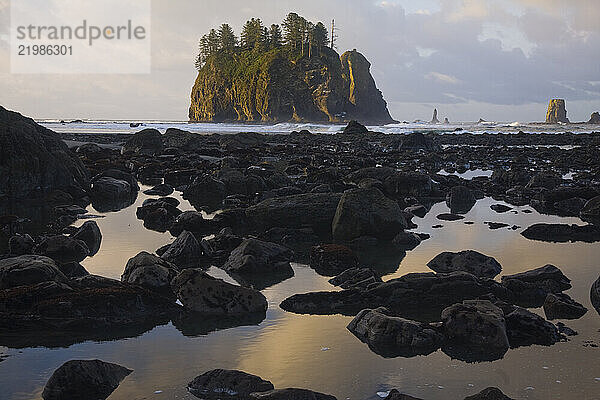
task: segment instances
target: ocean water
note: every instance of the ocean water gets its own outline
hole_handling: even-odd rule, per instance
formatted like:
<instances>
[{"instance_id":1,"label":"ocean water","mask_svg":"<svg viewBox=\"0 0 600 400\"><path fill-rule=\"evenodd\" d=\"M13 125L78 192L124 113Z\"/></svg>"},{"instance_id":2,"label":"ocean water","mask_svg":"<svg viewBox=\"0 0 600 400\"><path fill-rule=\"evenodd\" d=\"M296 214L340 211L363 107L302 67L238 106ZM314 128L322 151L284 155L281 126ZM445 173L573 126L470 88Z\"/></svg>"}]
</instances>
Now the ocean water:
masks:
<instances>
[{"instance_id":1,"label":"ocean water","mask_svg":"<svg viewBox=\"0 0 600 400\"><path fill-rule=\"evenodd\" d=\"M351 317L298 315L281 310L278 303L292 294L318 290L334 290L327 280L306 265L293 264L295 276L262 291L269 303L267 318L258 325L211 330L202 333L184 334L171 324L156 327L136 337L112 341L89 341L60 348L35 348L15 349L0 347L0 354L9 355L0 365L0 399L22 400L39 399L45 383L54 370L67 360L96 358L120 364L134 370L108 399L115 400L168 399L195 399L184 387L198 374L214 368L240 369L272 381L277 388L302 387L334 395L340 400L378 399L377 392L386 392L393 388L420 398L432 400L462 399L489 386L497 386L514 399L572 399L591 400L600 398L600 350L588 343L600 344L600 317L590 304L589 289L599 273L600 245L584 243L553 244L528 240L519 234L522 229L535 222L579 223L579 219L523 213L528 207L516 207L514 212L497 214L488 207L497 201L487 198L478 201L464 219L473 223L438 221L435 216L448 210L444 202L436 204L424 218L415 218L416 231L432 235L401 260L391 261L385 280L413 272L427 272L426 263L440 252L473 249L496 258L504 268L502 274L512 274L551 263L558 266L572 281L573 288L566 292L590 310L580 320L564 322L580 333L566 342L547 347L537 345L509 350L503 359L494 362L468 363L452 359L440 350L430 355L410 358L384 358L372 352L346 329ZM91 273L119 279L127 260L142 250L151 251L173 240L169 233L158 233L145 229L135 215L135 210L148 196L141 193L134 204L119 212L99 213L90 206L89 212L103 217L96 220L103 234L100 252L82 262ZM502 222L523 227L516 230L489 230L485 221ZM223 271L213 267L209 274L232 281ZM193 208L176 194L182 202L180 208L184 210ZM443 228L431 228L441 223Z\"/></svg>"},{"instance_id":2,"label":"ocean water","mask_svg":"<svg viewBox=\"0 0 600 400\"><path fill-rule=\"evenodd\" d=\"M0 400L39 400L45 383L55 369L70 359L99 359L120 364L134 370L108 399L115 400L168 399L195 399L185 388L187 383L203 372L217 368L240 369L272 381L277 388L300 387L334 395L340 400L379 399L378 394L396 388L405 393L428 400L462 399L489 386L496 386L512 398L540 400L555 399L600 400L600 347L600 317L590 304L590 286L600 273L600 243L547 243L529 240L520 235L521 230L534 223L581 223L580 219L541 215L527 207L515 207L514 211L498 215L488 207L497 201L486 198L478 201L463 221L439 221L434 216L449 211L444 202L436 204L424 218L415 218L416 232L430 233L431 237L401 259L388 261L386 280L412 272L428 272L427 262L441 252L473 249L496 258L504 268L502 274L513 274L550 263L559 267L572 281L573 288L566 292L590 310L580 320L563 322L580 333L566 342L547 347L537 345L509 350L503 359L492 362L470 363L452 359L440 350L427 356L384 358L374 353L346 329L351 317L298 315L280 310L279 303L294 293L336 289L307 265L293 264L295 276L262 291L269 303L266 319L259 324L221 329L214 327L201 332L182 332L171 323L156 327L138 336L110 341L87 341L65 347L14 349L0 346L0 355L8 356L0 365ZM148 196L141 193L134 204L118 212L100 213L89 206L90 213L96 215L103 237L100 252L82 263L91 273L119 279L129 258L141 251L153 251L175 239L169 234L147 230L134 214L136 209ZM343 125L283 123L270 125L210 124L192 124L180 121L148 121L139 127L129 127L129 121L88 121L74 123L46 120L41 124L58 132L90 134L115 133L134 133L148 126L162 131L174 127L202 134L248 131L276 134L305 129L318 133L336 133ZM594 127L584 125L552 126L540 124L503 123L432 125L425 122L368 127L372 130L390 133L405 133L434 130L448 133L458 128L474 133L525 132L592 132ZM484 224L489 221L507 223L521 228L491 230ZM466 179L490 175L489 170L472 170L458 175ZM214 267L209 270L211 275L233 282L223 271ZM192 209L191 205L176 194L182 210Z\"/></svg>"},{"instance_id":3,"label":"ocean water","mask_svg":"<svg viewBox=\"0 0 600 400\"><path fill-rule=\"evenodd\" d=\"M291 123L263 124L209 123L190 123L183 121L147 121L137 127L131 127L129 123L137 121L102 121L88 120L80 122L72 122L62 123L58 120L38 120L40 124L60 133L87 133L91 134L110 133L132 134L144 128L155 128L162 132L171 127L201 134L217 133L222 134L231 134L241 132L253 132L273 134L287 134L294 130L298 131L306 129L314 133L332 134L344 129L345 125L339 124ZM458 128L475 134L486 133L516 133L520 131L528 133L558 133L567 131L577 133L588 133L599 130L597 126L582 124L558 125L549 125L536 123L504 122L489 122L479 123L469 122L445 124L432 124L424 122L413 122L368 126L369 130L392 134L406 134L418 131L434 131L442 133L452 133Z\"/></svg>"}]
</instances>

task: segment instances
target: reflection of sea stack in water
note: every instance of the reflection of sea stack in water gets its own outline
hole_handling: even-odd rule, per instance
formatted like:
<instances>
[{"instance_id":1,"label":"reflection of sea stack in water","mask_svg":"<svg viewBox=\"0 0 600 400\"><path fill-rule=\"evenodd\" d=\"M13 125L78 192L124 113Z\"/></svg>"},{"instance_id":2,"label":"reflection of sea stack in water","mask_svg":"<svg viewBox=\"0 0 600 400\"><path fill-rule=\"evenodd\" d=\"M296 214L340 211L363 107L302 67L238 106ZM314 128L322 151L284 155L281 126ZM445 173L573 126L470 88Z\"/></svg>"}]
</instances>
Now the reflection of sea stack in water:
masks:
<instances>
[{"instance_id":1,"label":"reflection of sea stack in water","mask_svg":"<svg viewBox=\"0 0 600 400\"><path fill-rule=\"evenodd\" d=\"M433 113L433 117L431 121L432 124L437 124L441 122L438 119L438 113L437 108L435 108Z\"/></svg>"},{"instance_id":2,"label":"reflection of sea stack in water","mask_svg":"<svg viewBox=\"0 0 600 400\"><path fill-rule=\"evenodd\" d=\"M556 124L557 123L570 123L569 119L567 117L567 112L564 99L552 99L549 104L546 119L546 123Z\"/></svg>"},{"instance_id":3,"label":"reflection of sea stack in water","mask_svg":"<svg viewBox=\"0 0 600 400\"><path fill-rule=\"evenodd\" d=\"M600 113L598 112L593 112L591 116L589 122L588 120L588 124L600 124Z\"/></svg>"}]
</instances>

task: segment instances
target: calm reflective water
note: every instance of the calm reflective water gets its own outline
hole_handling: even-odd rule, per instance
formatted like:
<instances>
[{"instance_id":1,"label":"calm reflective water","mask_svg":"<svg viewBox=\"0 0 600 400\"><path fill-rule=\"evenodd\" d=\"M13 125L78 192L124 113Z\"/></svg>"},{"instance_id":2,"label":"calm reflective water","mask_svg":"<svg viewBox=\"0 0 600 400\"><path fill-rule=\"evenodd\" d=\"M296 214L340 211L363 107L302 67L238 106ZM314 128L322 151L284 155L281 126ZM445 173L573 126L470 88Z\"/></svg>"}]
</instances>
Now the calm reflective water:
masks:
<instances>
[{"instance_id":1,"label":"calm reflective water","mask_svg":"<svg viewBox=\"0 0 600 400\"><path fill-rule=\"evenodd\" d=\"M139 337L109 342L87 342L57 349L31 348L20 350L0 348L0 352L10 356L0 364L0 399L39 399L44 384L55 369L69 359L96 358L120 364L135 370L111 396L112 400L153 399L194 399L185 389L186 384L197 375L213 368L240 369L272 381L276 387L301 387L332 394L341 400L376 398L376 393L394 388L418 397L434 400L461 399L488 386L498 386L509 396L519 399L600 399L600 350L596 347L584 347L585 340L600 343L600 317L590 305L589 288L600 272L600 244L553 244L526 240L516 231L507 229L491 230L483 222L504 222L525 227L536 222L580 223L579 219L521 213L526 207L517 207L518 213L497 214L488 207L496 201L483 198L466 216L465 220L453 222L439 221L434 216L448 210L445 204L438 203L424 219L414 218L419 227L414 231L430 233L431 237L405 256L396 272L383 279L397 277L407 273L429 271L425 264L439 252L474 249L496 258L503 265L505 275L551 263L559 266L572 281L573 287L568 293L588 308L588 312L581 320L564 322L580 333L566 343L559 343L551 347L535 346L510 350L500 361L470 364L451 359L440 351L430 355L411 358L385 359L375 354L344 328L351 318L339 316L302 316L285 312L277 306L285 298L295 293L333 289L326 279L304 265L294 264L295 277L262 291L270 302L267 317L260 325L227 329L196 337L186 337L171 324L157 327ZM102 246L98 254L83 263L91 273L119 278L128 259L143 250L152 251L173 239L169 233L162 234L146 230L135 216L135 210L147 196L140 194L135 204L117 213L99 214L105 217L96 220L103 234ZM213 268L208 272L219 277L227 277L222 271ZM182 202L181 209L192 209L187 202ZM437 224L445 225L440 229L432 229ZM466 225L463 221L473 221L474 225Z\"/></svg>"}]
</instances>

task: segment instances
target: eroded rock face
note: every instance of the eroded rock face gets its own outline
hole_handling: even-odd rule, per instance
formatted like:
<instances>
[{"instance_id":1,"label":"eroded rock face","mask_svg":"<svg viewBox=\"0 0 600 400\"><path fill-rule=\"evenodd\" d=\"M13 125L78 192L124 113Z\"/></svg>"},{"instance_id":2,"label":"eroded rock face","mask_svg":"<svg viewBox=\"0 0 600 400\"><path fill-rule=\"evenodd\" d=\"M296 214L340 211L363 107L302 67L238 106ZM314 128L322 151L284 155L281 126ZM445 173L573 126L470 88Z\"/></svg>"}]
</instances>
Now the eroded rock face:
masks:
<instances>
[{"instance_id":1,"label":"eroded rock face","mask_svg":"<svg viewBox=\"0 0 600 400\"><path fill-rule=\"evenodd\" d=\"M272 383L257 376L240 371L234 370L215 369L198 376L188 384L187 389L195 396L202 399L249 399L251 393L260 392L265 392L275 389Z\"/></svg>"},{"instance_id":2,"label":"eroded rock face","mask_svg":"<svg viewBox=\"0 0 600 400\"><path fill-rule=\"evenodd\" d=\"M265 313L267 308L267 300L261 293L253 289L233 285L210 276L199 269L186 269L176 276L171 283L171 287L184 306L194 311L205 314L228 315L234 315L254 313Z\"/></svg>"},{"instance_id":3,"label":"eroded rock face","mask_svg":"<svg viewBox=\"0 0 600 400\"><path fill-rule=\"evenodd\" d=\"M441 345L443 339L441 334L427 324L408 320L398 317L390 316L389 310L381 307L374 310L368 309L363 310L348 324L347 329L363 342L368 344L374 352L385 357L394 357L399 356L410 357L418 355L427 355L437 350Z\"/></svg>"},{"instance_id":4,"label":"eroded rock face","mask_svg":"<svg viewBox=\"0 0 600 400\"><path fill-rule=\"evenodd\" d=\"M332 234L335 241L342 242L348 242L362 236L369 236L392 240L396 234L411 226L408 217L400 208L398 203L388 198L377 188L355 189L345 192L341 198L332 223Z\"/></svg>"},{"instance_id":5,"label":"eroded rock face","mask_svg":"<svg viewBox=\"0 0 600 400\"><path fill-rule=\"evenodd\" d=\"M453 357L466 361L496 360L503 357L510 347L509 341L506 330L506 324L503 311L488 301L482 300L468 300L444 309L441 315L446 343L442 350Z\"/></svg>"},{"instance_id":6,"label":"eroded rock face","mask_svg":"<svg viewBox=\"0 0 600 400\"><path fill-rule=\"evenodd\" d=\"M0 106L0 197L6 196L10 198L24 198L34 196L40 196L55 190L61 190L75 194L81 193L89 188L89 179L88 172L79 159L66 145L56 133L38 124L31 119L6 109Z\"/></svg>"},{"instance_id":7,"label":"eroded rock face","mask_svg":"<svg viewBox=\"0 0 600 400\"><path fill-rule=\"evenodd\" d=\"M428 262L427 266L437 273L445 273L457 271L467 272L476 276L486 278L493 278L501 272L502 268L500 264L492 257L490 257L473 250L465 250L457 253L449 252L444 252L439 254Z\"/></svg>"},{"instance_id":8,"label":"eroded rock face","mask_svg":"<svg viewBox=\"0 0 600 400\"><path fill-rule=\"evenodd\" d=\"M599 112L596 112L592 113L590 118L588 122L588 124L593 124L595 125L600 124L600 114Z\"/></svg>"},{"instance_id":9,"label":"eroded rock face","mask_svg":"<svg viewBox=\"0 0 600 400\"><path fill-rule=\"evenodd\" d=\"M66 362L53 373L43 390L42 394L43 400L85 400L96 399L101 400L106 399L133 370L124 367L117 364L109 363L99 360L72 360Z\"/></svg>"},{"instance_id":10,"label":"eroded rock face","mask_svg":"<svg viewBox=\"0 0 600 400\"><path fill-rule=\"evenodd\" d=\"M362 54L355 50L344 52L340 58L342 66L342 75L348 83L348 98L350 105L349 114L361 120L378 121L381 123L393 121L388 111L386 102L383 98L381 91L377 89L375 82L370 72L370 63Z\"/></svg>"},{"instance_id":11,"label":"eroded rock face","mask_svg":"<svg viewBox=\"0 0 600 400\"><path fill-rule=\"evenodd\" d=\"M192 89L189 119L195 121L288 121L292 120L339 121L341 116L380 123L392 123L386 104L369 71L370 64L360 53L353 51L344 53L341 58L334 50L325 47L315 56L291 61L283 51L271 52L268 57L253 59L247 55L240 60L236 54L222 54L209 58L199 72ZM237 68L229 69L219 68L222 63L235 64Z\"/></svg>"},{"instance_id":12,"label":"eroded rock face","mask_svg":"<svg viewBox=\"0 0 600 400\"><path fill-rule=\"evenodd\" d=\"M564 99L552 99L549 104L547 113L546 118L546 123L554 124L559 123L568 123L570 122L567 116L567 112Z\"/></svg>"}]
</instances>

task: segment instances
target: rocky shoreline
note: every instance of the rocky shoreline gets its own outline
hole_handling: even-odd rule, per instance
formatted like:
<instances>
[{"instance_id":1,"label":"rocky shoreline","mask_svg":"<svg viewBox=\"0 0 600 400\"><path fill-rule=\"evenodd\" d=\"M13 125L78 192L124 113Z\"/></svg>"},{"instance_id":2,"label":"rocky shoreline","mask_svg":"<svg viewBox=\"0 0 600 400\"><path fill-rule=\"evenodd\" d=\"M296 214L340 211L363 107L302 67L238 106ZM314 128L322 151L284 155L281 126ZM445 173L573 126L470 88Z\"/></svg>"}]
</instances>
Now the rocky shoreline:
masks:
<instances>
[{"instance_id":1,"label":"rocky shoreline","mask_svg":"<svg viewBox=\"0 0 600 400\"><path fill-rule=\"evenodd\" d=\"M102 144L121 145L118 149L89 142L69 150L62 139L79 140L74 133L65 138L16 113L0 108L0 143L2 147L0 207L0 314L0 345L14 348L66 346L83 341L133 337L170 321L185 335L237 326L258 324L265 319L269 303L261 290L295 276L290 262L306 263L320 275L331 277L332 290L292 294L279 305L284 311L302 314L341 314L354 317L347 329L382 357L413 357L441 350L454 359L473 362L498 360L512 348L533 345L560 345L571 331L551 320L580 318L589 310L563 292L572 287L569 279L554 264L500 277L502 264L475 249L439 253L427 265L433 272L413 273L385 281L381 277L395 271L404 255L428 239L429 235L412 231L418 226L412 221L426 215L435 203L445 202L451 212L437 218L457 221L485 196L516 206L528 205L543 214L580 218L577 224L538 223L524 228L489 224L490 229L519 229L524 238L549 242L600 242L600 154L600 134L473 135L468 133L391 135L371 132L355 121L336 135L317 135L304 131L272 136L249 133L230 135L199 135L172 128L163 133L149 128L127 137L102 138ZM140 190L138 182L153 186L136 213L146 229L171 233L176 240L158 249L144 249L124 262L120 281L90 274L80 263L97 252L103 239L97 223L90 219L77 229L71 224L89 216L85 208L90 203L98 212L116 212L134 203ZM244 398L328 399L333 397L300 389L244 390L217 383ZM120 369L98 393L108 396L125 376ZM591 303L600 314L600 277L590 288ZM198 377L189 390L205 394L213 379ZM206 272L212 265L223 270L238 286L216 278ZM491 170L492 175L465 179L456 175L472 169ZM197 209L184 212L172 192L177 191ZM45 399L75 398L50 388ZM474 399L506 398L491 389ZM511 212L511 207L499 203L490 207L497 213ZM392 390L389 400L412 398ZM219 372L215 381L232 379L226 372ZM93 374L113 369L95 364ZM543 307L545 318L527 309Z\"/></svg>"}]
</instances>

